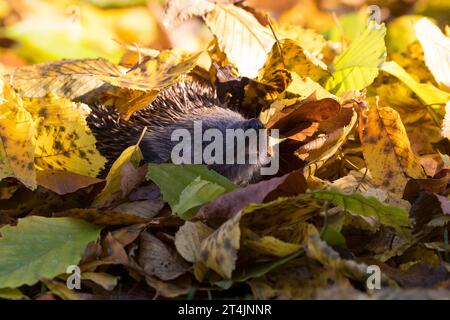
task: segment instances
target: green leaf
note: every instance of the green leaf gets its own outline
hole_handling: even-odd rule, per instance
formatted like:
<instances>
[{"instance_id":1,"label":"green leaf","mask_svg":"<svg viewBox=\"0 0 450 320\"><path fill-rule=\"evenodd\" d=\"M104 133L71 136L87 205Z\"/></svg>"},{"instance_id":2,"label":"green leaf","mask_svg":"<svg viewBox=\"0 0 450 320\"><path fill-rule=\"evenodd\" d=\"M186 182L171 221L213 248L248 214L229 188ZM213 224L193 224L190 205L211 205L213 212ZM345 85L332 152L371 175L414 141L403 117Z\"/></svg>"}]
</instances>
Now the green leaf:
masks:
<instances>
[{"instance_id":1,"label":"green leaf","mask_svg":"<svg viewBox=\"0 0 450 320\"><path fill-rule=\"evenodd\" d=\"M358 36L367 28L368 15L365 10L350 13L339 16L339 25L335 25L328 30L325 34L328 40L334 41L338 42L343 40L343 36L344 38L352 41L358 38Z\"/></svg>"},{"instance_id":2,"label":"green leaf","mask_svg":"<svg viewBox=\"0 0 450 320\"><path fill-rule=\"evenodd\" d=\"M406 209L384 204L374 197L370 196L365 196L358 192L347 194L343 193L336 188L311 193L310 195L314 198L328 201L336 205L340 206L346 210L358 215L377 218L383 224L397 228L410 226L411 224L408 213Z\"/></svg>"},{"instance_id":3,"label":"green leaf","mask_svg":"<svg viewBox=\"0 0 450 320\"><path fill-rule=\"evenodd\" d=\"M208 169L206 165L186 165L164 164L149 164L149 170L146 177L156 183L160 189L163 196L164 200L168 202L172 209L180 202L180 196L185 189L195 180L199 177L203 181L210 182L210 183L224 188L226 192L232 191L238 187L230 181L228 179L213 171ZM190 191L187 189L186 194ZM184 200L185 201L185 196L183 196Z\"/></svg>"},{"instance_id":4,"label":"green leaf","mask_svg":"<svg viewBox=\"0 0 450 320\"><path fill-rule=\"evenodd\" d=\"M337 230L331 226L327 226L321 234L321 236L322 240L326 242L328 245L333 246L338 246L345 247L346 245L346 240L342 233Z\"/></svg>"},{"instance_id":5,"label":"green leaf","mask_svg":"<svg viewBox=\"0 0 450 320\"><path fill-rule=\"evenodd\" d=\"M6 225L0 229L0 288L14 288L24 285L32 285L43 278L52 279L58 275L66 272L68 266L77 265L88 243L96 240L100 232L100 228L80 220L71 218L49 218L37 216L31 216L19 220L17 226Z\"/></svg>"},{"instance_id":6,"label":"green leaf","mask_svg":"<svg viewBox=\"0 0 450 320\"><path fill-rule=\"evenodd\" d=\"M378 25L373 23L356 39L352 43L344 52L335 59L333 67L334 71L326 83L326 89L337 95L347 90L360 90L370 85L378 74L379 68L386 58L386 49L384 39L386 31L384 24Z\"/></svg>"},{"instance_id":7,"label":"green leaf","mask_svg":"<svg viewBox=\"0 0 450 320\"><path fill-rule=\"evenodd\" d=\"M178 214L182 218L187 220L193 217L201 206L211 201L220 195L228 191L223 187L217 184L208 181L202 180L198 176L194 181L187 186L180 194L179 201L173 208L174 213Z\"/></svg>"}]
</instances>

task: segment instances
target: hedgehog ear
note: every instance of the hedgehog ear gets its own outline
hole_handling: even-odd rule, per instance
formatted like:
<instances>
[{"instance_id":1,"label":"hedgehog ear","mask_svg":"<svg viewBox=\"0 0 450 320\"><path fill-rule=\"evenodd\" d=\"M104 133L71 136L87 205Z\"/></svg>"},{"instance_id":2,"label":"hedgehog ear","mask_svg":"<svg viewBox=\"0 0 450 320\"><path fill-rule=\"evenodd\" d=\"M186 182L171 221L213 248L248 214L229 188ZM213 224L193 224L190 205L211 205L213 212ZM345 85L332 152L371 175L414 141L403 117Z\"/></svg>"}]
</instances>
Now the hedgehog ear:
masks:
<instances>
[{"instance_id":1,"label":"hedgehog ear","mask_svg":"<svg viewBox=\"0 0 450 320\"><path fill-rule=\"evenodd\" d=\"M257 130L264 129L264 126L259 119L255 118L251 118L253 119L246 120L244 123L242 128L245 130L249 129L253 129Z\"/></svg>"}]
</instances>

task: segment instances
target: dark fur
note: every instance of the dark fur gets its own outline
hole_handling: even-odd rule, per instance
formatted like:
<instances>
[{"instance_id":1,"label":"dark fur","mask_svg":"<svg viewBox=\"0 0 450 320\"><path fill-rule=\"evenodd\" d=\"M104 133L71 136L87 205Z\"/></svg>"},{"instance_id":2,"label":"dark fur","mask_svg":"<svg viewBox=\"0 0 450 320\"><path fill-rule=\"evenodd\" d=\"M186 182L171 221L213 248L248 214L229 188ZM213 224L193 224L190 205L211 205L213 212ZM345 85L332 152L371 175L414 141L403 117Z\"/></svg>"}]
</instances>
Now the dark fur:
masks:
<instances>
[{"instance_id":1,"label":"dark fur","mask_svg":"<svg viewBox=\"0 0 450 320\"><path fill-rule=\"evenodd\" d=\"M140 145L145 161L152 163L160 163L169 162L172 149L178 142L171 141L171 134L174 129L185 128L192 132L194 120L202 120L204 130L215 127L224 133L227 128L239 128L246 129L252 127L258 130L261 126L258 121L245 119L242 115L229 109L218 100L214 90L209 86L194 82L179 82L160 93L154 102L146 108L134 113L128 122L119 118L119 114L112 109L102 106L92 106L92 112L87 119L90 127L97 140L97 148L108 160L108 164L102 173L104 177L112 164L125 148L137 143L144 127L147 126L147 131ZM259 180L260 164L226 165L214 164L209 167L227 177L234 182L243 185Z\"/></svg>"}]
</instances>

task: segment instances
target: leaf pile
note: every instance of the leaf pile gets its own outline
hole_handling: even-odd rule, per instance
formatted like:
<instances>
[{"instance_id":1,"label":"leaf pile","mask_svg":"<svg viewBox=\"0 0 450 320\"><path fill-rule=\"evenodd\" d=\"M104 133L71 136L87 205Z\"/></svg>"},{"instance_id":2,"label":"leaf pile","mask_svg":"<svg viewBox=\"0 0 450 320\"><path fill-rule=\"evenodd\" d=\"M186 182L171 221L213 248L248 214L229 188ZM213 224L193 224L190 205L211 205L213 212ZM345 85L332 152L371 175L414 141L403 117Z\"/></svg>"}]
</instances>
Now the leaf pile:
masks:
<instances>
[{"instance_id":1,"label":"leaf pile","mask_svg":"<svg viewBox=\"0 0 450 320\"><path fill-rule=\"evenodd\" d=\"M403 15L391 3L388 24L370 21L363 2L358 10L334 18L330 10L310 1L302 1L272 19L260 11L232 1L171 1L167 5L161 25L167 25L166 40L175 38L172 29L194 17L211 37L194 50L164 47L160 50L123 45L124 54L118 64L100 54L35 64L2 68L0 103L0 299L101 299L110 297L151 299L156 297L294 299L362 298L366 299L417 298L448 298L450 294L450 268L449 239L450 205L448 184L450 177L450 33L441 29L441 16L428 16L422 7L414 7L415 16ZM101 103L118 110L124 120L153 101L161 91L180 81L205 81L214 86L220 99L249 117L257 116L267 129L279 129L280 174L241 188L203 165L143 164L139 143L122 151L103 180L98 178L107 160L96 148L96 140L86 121L91 105ZM7 26L7 36L27 46L34 45L41 58L29 61L54 60L49 52L18 31L28 30L31 18L22 17L20 23ZM371 291L366 285L371 264L381 267L381 291ZM74 265L81 270L81 290L70 290L67 286Z\"/></svg>"}]
</instances>

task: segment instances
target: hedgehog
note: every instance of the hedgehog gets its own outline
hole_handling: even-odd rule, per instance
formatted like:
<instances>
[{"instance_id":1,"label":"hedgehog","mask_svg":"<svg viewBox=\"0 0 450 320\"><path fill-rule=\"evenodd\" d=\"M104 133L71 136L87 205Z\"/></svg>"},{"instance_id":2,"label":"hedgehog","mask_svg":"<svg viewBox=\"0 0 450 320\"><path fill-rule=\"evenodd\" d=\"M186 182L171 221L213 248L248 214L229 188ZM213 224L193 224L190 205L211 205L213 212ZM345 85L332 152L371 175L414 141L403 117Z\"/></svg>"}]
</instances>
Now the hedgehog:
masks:
<instances>
[{"instance_id":1,"label":"hedgehog","mask_svg":"<svg viewBox=\"0 0 450 320\"><path fill-rule=\"evenodd\" d=\"M107 164L99 176L104 177L113 163L127 147L138 143L143 155L143 160L148 163L171 163L171 151L177 142L171 139L172 132L176 129L186 129L192 133L195 121L201 121L203 132L208 129L217 129L225 135L225 129L252 129L259 130L265 128L257 118L248 119L235 108L230 108L226 101L222 102L218 99L215 89L210 85L195 81L180 81L162 91L150 105L136 112L127 120L121 119L120 114L113 109L102 105L91 106L92 111L87 118L87 122L97 141L96 146L100 153L107 159ZM221 164L217 163L209 164L209 168L226 177L234 183L244 186L261 180L260 169L263 165L265 155L255 163L246 162L242 164ZM141 134L146 126L146 131L141 139Z\"/></svg>"}]
</instances>

